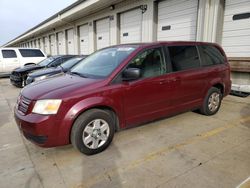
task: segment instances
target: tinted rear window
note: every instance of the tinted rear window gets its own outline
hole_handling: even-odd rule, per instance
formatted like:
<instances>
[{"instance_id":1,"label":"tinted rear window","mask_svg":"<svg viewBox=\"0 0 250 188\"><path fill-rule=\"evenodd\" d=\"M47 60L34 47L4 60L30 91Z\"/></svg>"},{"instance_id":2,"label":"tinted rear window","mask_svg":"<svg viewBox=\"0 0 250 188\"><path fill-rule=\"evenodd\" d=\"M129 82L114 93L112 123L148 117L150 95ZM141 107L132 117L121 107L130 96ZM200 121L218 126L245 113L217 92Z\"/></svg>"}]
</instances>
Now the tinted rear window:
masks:
<instances>
[{"instance_id":1,"label":"tinted rear window","mask_svg":"<svg viewBox=\"0 0 250 188\"><path fill-rule=\"evenodd\" d=\"M23 57L44 57L44 54L38 49L19 49L20 52Z\"/></svg>"},{"instance_id":2,"label":"tinted rear window","mask_svg":"<svg viewBox=\"0 0 250 188\"><path fill-rule=\"evenodd\" d=\"M16 58L17 56L15 51L13 50L2 50L3 59L4 58Z\"/></svg>"},{"instance_id":3,"label":"tinted rear window","mask_svg":"<svg viewBox=\"0 0 250 188\"><path fill-rule=\"evenodd\" d=\"M204 66L208 66L213 65L220 64L224 63L225 59L225 57L221 54L220 50L213 46L205 45L207 46L203 45L205 46L199 46L201 52L202 60L202 65Z\"/></svg>"},{"instance_id":4,"label":"tinted rear window","mask_svg":"<svg viewBox=\"0 0 250 188\"><path fill-rule=\"evenodd\" d=\"M171 60L174 73L175 71L179 71L191 69L200 67L200 63L198 54L196 46L170 46L168 47Z\"/></svg>"}]
</instances>

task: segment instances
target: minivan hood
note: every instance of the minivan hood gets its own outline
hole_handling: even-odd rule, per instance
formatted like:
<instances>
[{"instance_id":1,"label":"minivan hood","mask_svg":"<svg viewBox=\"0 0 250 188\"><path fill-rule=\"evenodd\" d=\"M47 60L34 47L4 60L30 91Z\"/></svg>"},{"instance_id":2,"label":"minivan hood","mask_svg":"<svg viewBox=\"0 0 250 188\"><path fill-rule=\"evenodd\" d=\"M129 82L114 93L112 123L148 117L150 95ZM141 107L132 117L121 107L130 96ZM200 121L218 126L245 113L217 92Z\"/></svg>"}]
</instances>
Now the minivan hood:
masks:
<instances>
[{"instance_id":1,"label":"minivan hood","mask_svg":"<svg viewBox=\"0 0 250 188\"><path fill-rule=\"evenodd\" d=\"M21 92L22 95L27 98L32 100L45 99L61 99L66 98L70 96L75 92L79 92L80 89L81 91L85 90L95 88L95 84L101 83L104 80L96 79L84 78L79 76L66 74L56 77L54 77L40 81L35 82L24 87L22 91Z\"/></svg>"}]
</instances>

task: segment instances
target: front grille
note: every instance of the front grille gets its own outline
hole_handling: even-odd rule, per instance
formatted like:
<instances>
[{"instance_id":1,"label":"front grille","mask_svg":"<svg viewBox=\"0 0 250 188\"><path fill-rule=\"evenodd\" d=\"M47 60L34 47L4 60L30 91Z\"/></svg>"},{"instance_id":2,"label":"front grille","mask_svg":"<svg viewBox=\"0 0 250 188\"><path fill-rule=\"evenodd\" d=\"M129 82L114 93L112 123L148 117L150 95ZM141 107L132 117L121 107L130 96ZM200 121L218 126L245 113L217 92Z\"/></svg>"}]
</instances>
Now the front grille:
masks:
<instances>
[{"instance_id":1,"label":"front grille","mask_svg":"<svg viewBox=\"0 0 250 188\"><path fill-rule=\"evenodd\" d=\"M27 97L21 96L20 97L18 103L18 111L20 112L24 115L27 113L29 106L31 102L31 100L26 98Z\"/></svg>"},{"instance_id":2,"label":"front grille","mask_svg":"<svg viewBox=\"0 0 250 188\"><path fill-rule=\"evenodd\" d=\"M12 72L10 76L10 79L14 81L22 81L22 75L20 73Z\"/></svg>"}]
</instances>

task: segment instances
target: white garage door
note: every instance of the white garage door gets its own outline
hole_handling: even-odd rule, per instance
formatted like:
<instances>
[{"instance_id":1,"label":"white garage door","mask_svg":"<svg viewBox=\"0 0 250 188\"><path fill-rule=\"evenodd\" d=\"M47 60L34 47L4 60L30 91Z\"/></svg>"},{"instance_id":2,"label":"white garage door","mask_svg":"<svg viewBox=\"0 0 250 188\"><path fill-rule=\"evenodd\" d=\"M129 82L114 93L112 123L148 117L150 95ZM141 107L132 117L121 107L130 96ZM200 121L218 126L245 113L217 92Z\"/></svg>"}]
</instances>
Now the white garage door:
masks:
<instances>
[{"instance_id":1,"label":"white garage door","mask_svg":"<svg viewBox=\"0 0 250 188\"><path fill-rule=\"evenodd\" d=\"M56 55L57 54L56 47L55 35L53 34L54 35L50 35L50 43L51 51L51 55Z\"/></svg>"},{"instance_id":2,"label":"white garage door","mask_svg":"<svg viewBox=\"0 0 250 188\"><path fill-rule=\"evenodd\" d=\"M40 39L37 39L37 48L41 49L39 48L41 48Z\"/></svg>"},{"instance_id":3,"label":"white garage door","mask_svg":"<svg viewBox=\"0 0 250 188\"><path fill-rule=\"evenodd\" d=\"M34 42L34 48L37 48L37 40L32 41Z\"/></svg>"},{"instance_id":4,"label":"white garage door","mask_svg":"<svg viewBox=\"0 0 250 188\"><path fill-rule=\"evenodd\" d=\"M196 32L197 28L196 27L198 8L198 0L166 0L164 1L160 1L158 5L158 17L157 40L160 41L167 41L165 40L172 41L180 40L195 41L196 39Z\"/></svg>"},{"instance_id":5,"label":"white garage door","mask_svg":"<svg viewBox=\"0 0 250 188\"><path fill-rule=\"evenodd\" d=\"M142 10L140 9L136 9L126 12L120 14L120 42L121 44L128 43L132 43L141 42L142 30Z\"/></svg>"},{"instance_id":6,"label":"white garage door","mask_svg":"<svg viewBox=\"0 0 250 188\"><path fill-rule=\"evenodd\" d=\"M38 39L40 40L40 49L44 51L45 51L44 46L44 42L42 38Z\"/></svg>"},{"instance_id":7,"label":"white garage door","mask_svg":"<svg viewBox=\"0 0 250 188\"><path fill-rule=\"evenodd\" d=\"M89 53L89 32L88 25L86 24L79 27L79 34L80 54L82 55L88 55Z\"/></svg>"},{"instance_id":8,"label":"white garage door","mask_svg":"<svg viewBox=\"0 0 250 188\"><path fill-rule=\"evenodd\" d=\"M48 37L44 37L45 47L45 53L50 55L50 45Z\"/></svg>"},{"instance_id":9,"label":"white garage door","mask_svg":"<svg viewBox=\"0 0 250 188\"><path fill-rule=\"evenodd\" d=\"M57 32L57 43L58 53L59 55L63 55L66 54L65 41L64 33L63 32L59 32L58 34Z\"/></svg>"},{"instance_id":10,"label":"white garage door","mask_svg":"<svg viewBox=\"0 0 250 188\"><path fill-rule=\"evenodd\" d=\"M96 46L97 50L108 46L110 45L110 22L109 18L107 18L100 20L96 21Z\"/></svg>"},{"instance_id":11,"label":"white garage door","mask_svg":"<svg viewBox=\"0 0 250 188\"><path fill-rule=\"evenodd\" d=\"M222 45L228 57L250 57L250 0L226 0L224 19L223 32Z\"/></svg>"},{"instance_id":12,"label":"white garage door","mask_svg":"<svg viewBox=\"0 0 250 188\"><path fill-rule=\"evenodd\" d=\"M66 35L67 35L66 39L67 47L67 54L74 54L74 30L72 29L70 29L66 31Z\"/></svg>"}]
</instances>

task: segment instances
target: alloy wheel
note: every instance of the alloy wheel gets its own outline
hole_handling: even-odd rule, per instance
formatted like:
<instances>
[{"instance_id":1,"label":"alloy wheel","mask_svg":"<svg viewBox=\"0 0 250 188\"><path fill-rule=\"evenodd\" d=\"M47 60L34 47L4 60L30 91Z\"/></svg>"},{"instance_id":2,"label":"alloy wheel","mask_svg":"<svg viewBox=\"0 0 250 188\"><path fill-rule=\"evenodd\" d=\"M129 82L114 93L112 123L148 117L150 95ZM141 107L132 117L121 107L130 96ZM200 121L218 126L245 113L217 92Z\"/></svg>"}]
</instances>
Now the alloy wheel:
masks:
<instances>
[{"instance_id":1,"label":"alloy wheel","mask_svg":"<svg viewBox=\"0 0 250 188\"><path fill-rule=\"evenodd\" d=\"M105 120L101 119L96 119L92 121L85 127L82 137L83 141L83 142L85 146L91 149L97 149L104 145L108 139L110 133L110 129L108 124Z\"/></svg>"}]
</instances>

